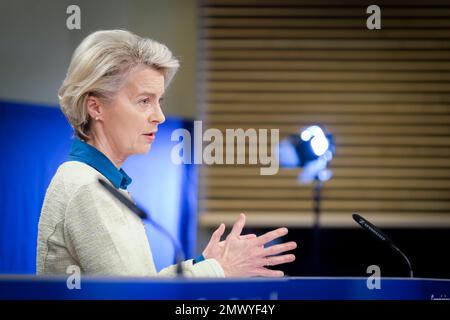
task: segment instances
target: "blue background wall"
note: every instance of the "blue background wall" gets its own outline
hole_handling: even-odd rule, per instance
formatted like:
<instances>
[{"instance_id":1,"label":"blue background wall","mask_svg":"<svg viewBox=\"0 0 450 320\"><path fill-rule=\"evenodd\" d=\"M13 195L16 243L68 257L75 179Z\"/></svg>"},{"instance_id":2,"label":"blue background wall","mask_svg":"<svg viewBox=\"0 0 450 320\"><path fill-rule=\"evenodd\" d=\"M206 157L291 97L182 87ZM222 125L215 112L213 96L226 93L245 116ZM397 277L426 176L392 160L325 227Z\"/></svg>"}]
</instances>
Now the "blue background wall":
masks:
<instances>
[{"instance_id":1,"label":"blue background wall","mask_svg":"<svg viewBox=\"0 0 450 320\"><path fill-rule=\"evenodd\" d=\"M58 166L65 161L71 145L72 129L58 108L20 104L0 101L0 167L2 171L0 175L0 273L35 273L37 227L41 208L47 187ZM193 258L196 238L197 173L194 165L176 165L171 162L170 153L173 146L177 143L170 140L171 133L174 129L181 128L191 129L192 122L177 118L167 117L166 122L159 127L157 138L152 146L151 153L129 157L123 168L134 180L129 189L135 200L150 213L153 219L168 229L181 243L186 256ZM174 263L174 250L170 242L151 226L147 225L147 233L154 257L157 270Z\"/></svg>"}]
</instances>

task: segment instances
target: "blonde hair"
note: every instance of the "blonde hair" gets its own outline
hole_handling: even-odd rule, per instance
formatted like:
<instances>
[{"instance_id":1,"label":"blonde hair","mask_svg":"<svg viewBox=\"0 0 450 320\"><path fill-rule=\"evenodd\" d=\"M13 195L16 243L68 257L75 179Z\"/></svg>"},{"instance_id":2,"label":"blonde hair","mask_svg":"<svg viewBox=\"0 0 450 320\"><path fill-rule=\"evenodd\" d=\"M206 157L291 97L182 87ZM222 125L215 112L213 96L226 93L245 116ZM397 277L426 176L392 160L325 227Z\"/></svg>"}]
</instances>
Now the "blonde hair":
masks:
<instances>
[{"instance_id":1,"label":"blonde hair","mask_svg":"<svg viewBox=\"0 0 450 320\"><path fill-rule=\"evenodd\" d=\"M180 63L166 46L151 39L140 37L126 30L107 30L92 33L83 40L74 52L66 76L58 93L59 100L62 111L74 129L76 135L83 139L89 138L89 130L90 118L86 108L86 100L90 94L106 101L112 99L130 70L139 65L146 65L162 72L165 80L165 87L167 87L177 71Z\"/></svg>"}]
</instances>

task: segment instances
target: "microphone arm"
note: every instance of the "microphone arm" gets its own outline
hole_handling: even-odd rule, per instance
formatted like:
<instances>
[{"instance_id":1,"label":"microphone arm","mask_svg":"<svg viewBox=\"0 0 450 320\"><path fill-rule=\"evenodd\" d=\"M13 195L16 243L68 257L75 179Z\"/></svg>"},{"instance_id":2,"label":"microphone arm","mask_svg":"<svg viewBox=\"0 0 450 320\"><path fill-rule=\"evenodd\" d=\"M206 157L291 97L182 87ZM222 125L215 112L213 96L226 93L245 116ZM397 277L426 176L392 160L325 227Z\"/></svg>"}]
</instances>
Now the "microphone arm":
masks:
<instances>
[{"instance_id":1,"label":"microphone arm","mask_svg":"<svg viewBox=\"0 0 450 320\"><path fill-rule=\"evenodd\" d=\"M408 258L395 244L391 244L391 247L396 251L403 257L406 262L408 266L409 272L409 277L412 278L413 278L413 271L412 266L409 259Z\"/></svg>"},{"instance_id":2,"label":"microphone arm","mask_svg":"<svg viewBox=\"0 0 450 320\"><path fill-rule=\"evenodd\" d=\"M184 255L182 250L177 240L162 226L155 221L141 208L140 208L124 195L103 179L98 178L98 182L112 195L123 204L131 211L141 218L141 219L146 220L153 226L169 238L171 242L175 249L176 254L176 275L182 277L183 275L182 262L184 259Z\"/></svg>"},{"instance_id":3,"label":"microphone arm","mask_svg":"<svg viewBox=\"0 0 450 320\"><path fill-rule=\"evenodd\" d=\"M406 262L408 266L409 272L409 277L413 279L413 272L411 264L408 258L392 241L392 240L379 229L377 227L361 216L357 214L353 214L352 217L361 227L372 235L377 239L387 244L391 248L400 254Z\"/></svg>"}]
</instances>

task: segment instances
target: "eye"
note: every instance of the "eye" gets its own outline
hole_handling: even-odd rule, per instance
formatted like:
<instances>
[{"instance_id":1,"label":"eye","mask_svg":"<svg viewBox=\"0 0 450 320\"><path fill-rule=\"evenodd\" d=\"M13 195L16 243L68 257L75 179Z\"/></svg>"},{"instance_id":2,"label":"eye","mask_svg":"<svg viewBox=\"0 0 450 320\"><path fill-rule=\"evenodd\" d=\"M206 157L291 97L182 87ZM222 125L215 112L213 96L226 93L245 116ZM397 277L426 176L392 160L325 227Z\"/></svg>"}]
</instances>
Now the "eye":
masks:
<instances>
[{"instance_id":1,"label":"eye","mask_svg":"<svg viewBox=\"0 0 450 320\"><path fill-rule=\"evenodd\" d=\"M148 97L146 98L145 98L139 101L140 104L146 104L150 103L150 99Z\"/></svg>"}]
</instances>

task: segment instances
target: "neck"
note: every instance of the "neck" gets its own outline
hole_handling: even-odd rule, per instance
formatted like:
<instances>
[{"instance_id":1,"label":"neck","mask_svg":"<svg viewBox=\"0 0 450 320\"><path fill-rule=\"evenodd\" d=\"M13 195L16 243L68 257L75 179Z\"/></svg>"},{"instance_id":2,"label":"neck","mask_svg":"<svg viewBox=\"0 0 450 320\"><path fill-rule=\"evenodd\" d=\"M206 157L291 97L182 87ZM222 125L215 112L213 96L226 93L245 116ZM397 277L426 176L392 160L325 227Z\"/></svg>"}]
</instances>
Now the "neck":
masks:
<instances>
[{"instance_id":1,"label":"neck","mask_svg":"<svg viewBox=\"0 0 450 320\"><path fill-rule=\"evenodd\" d=\"M117 169L121 168L127 157L125 154L119 152L117 147L116 147L105 138L101 138L92 134L92 137L85 142L94 147L105 155L114 165Z\"/></svg>"}]
</instances>

